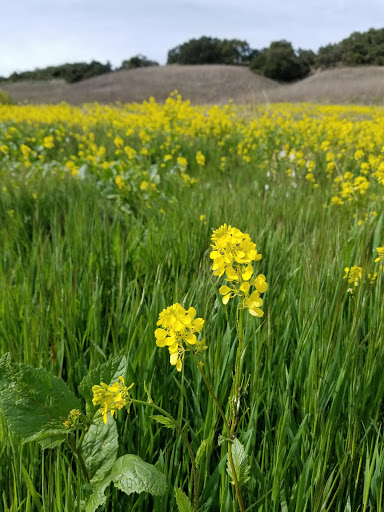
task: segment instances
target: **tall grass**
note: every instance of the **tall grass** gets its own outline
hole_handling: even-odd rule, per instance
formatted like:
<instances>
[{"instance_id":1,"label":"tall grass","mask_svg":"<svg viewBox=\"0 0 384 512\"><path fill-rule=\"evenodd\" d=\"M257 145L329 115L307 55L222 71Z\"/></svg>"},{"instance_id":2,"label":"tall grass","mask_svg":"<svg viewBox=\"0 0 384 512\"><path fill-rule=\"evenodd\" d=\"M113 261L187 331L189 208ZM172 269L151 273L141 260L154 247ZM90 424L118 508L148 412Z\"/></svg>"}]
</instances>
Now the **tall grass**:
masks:
<instances>
[{"instance_id":1,"label":"tall grass","mask_svg":"<svg viewBox=\"0 0 384 512\"><path fill-rule=\"evenodd\" d=\"M154 400L177 418L187 420L194 449L207 438L207 449L199 467L199 511L231 511L235 497L224 474L225 456L218 457L217 438L223 426L193 362L187 360L181 377L170 364L167 352L156 347L153 333L160 310L174 302L193 305L205 320L205 336L209 348L204 357L205 370L223 404L229 394L235 353L235 306L223 306L210 267L209 250L211 230L226 222L249 233L263 256L260 267L270 286L265 295L265 318L249 320L245 334L249 341L244 368L249 378L239 429L250 458L252 478L250 487L243 490L248 511L383 511L384 462L383 423L384 310L382 276L374 285L362 284L351 297L344 279L344 267L373 262L376 246L382 245L384 208L373 221L360 228L345 208L324 208L322 193L308 187L291 191L287 199L284 186L277 184L266 190L256 170L245 169L225 175L207 166L196 187L186 191L164 215L136 216L123 214L90 182L45 178L35 199L33 187L1 176L0 187L7 187L0 204L0 353L10 352L13 360L48 369L65 379L74 391L87 371L116 354L127 355L134 396L145 400L144 381ZM36 443L24 445L0 422L0 511L80 511L81 481L65 448L42 452ZM188 454L177 435L153 422L147 411L134 407L129 414L119 412L117 422L124 452L139 454L143 459L156 464L165 473L170 484L180 486L192 495L192 479ZM165 512L176 508L171 485L165 497L126 496L111 490L105 510ZM201 213L207 216L206 224L199 220Z\"/></svg>"}]
</instances>

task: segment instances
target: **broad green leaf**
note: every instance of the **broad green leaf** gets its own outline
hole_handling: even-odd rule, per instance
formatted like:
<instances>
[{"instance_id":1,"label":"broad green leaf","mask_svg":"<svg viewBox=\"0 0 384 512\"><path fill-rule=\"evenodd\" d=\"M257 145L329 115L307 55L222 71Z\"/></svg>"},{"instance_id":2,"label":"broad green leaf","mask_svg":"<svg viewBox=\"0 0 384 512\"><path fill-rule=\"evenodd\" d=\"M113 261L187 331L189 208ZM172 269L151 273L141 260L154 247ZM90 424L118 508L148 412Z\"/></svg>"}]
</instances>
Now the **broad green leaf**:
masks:
<instances>
[{"instance_id":1,"label":"broad green leaf","mask_svg":"<svg viewBox=\"0 0 384 512\"><path fill-rule=\"evenodd\" d=\"M98 507L103 505L106 500L105 489L110 485L111 481L111 477L109 476L103 480L95 485L93 489L93 493L90 496L86 502L85 508L85 512L94 512Z\"/></svg>"},{"instance_id":2,"label":"broad green leaf","mask_svg":"<svg viewBox=\"0 0 384 512\"><path fill-rule=\"evenodd\" d=\"M93 423L85 435L83 441L82 450L85 462L92 484L99 482L111 468L117 457L118 445L118 436L116 423L109 415L106 425L102 418L98 417Z\"/></svg>"},{"instance_id":3,"label":"broad green leaf","mask_svg":"<svg viewBox=\"0 0 384 512\"><path fill-rule=\"evenodd\" d=\"M44 427L43 431L34 434L28 437L24 438L24 443L32 441L38 441L42 448L42 449L53 448L58 446L64 441L70 431L64 426L62 422L53 421L46 424Z\"/></svg>"},{"instance_id":4,"label":"broad green leaf","mask_svg":"<svg viewBox=\"0 0 384 512\"><path fill-rule=\"evenodd\" d=\"M129 454L121 457L115 462L112 468L111 476L115 486L127 494L135 493L147 492L151 494L160 496L165 493L167 486L166 479L164 475L152 465L145 462L139 457L133 454Z\"/></svg>"},{"instance_id":5,"label":"broad green leaf","mask_svg":"<svg viewBox=\"0 0 384 512\"><path fill-rule=\"evenodd\" d=\"M92 400L93 396L92 389L93 385L99 385L103 382L109 385L117 381L120 375L121 376L125 377L127 364L125 356L119 356L99 365L86 376L82 380L79 386L79 391L85 399L87 404L87 408L89 407L91 411L95 412L98 406L92 406Z\"/></svg>"},{"instance_id":6,"label":"broad green leaf","mask_svg":"<svg viewBox=\"0 0 384 512\"><path fill-rule=\"evenodd\" d=\"M185 493L179 488L175 487L175 493L176 501L179 511L180 512L193 512L193 508L191 503L189 499Z\"/></svg>"},{"instance_id":7,"label":"broad green leaf","mask_svg":"<svg viewBox=\"0 0 384 512\"><path fill-rule=\"evenodd\" d=\"M234 466L239 484L240 486L250 480L249 472L250 470L250 466L248 462L248 457L242 444L238 439L235 439L231 446L232 446L232 455ZM231 466L228 457L227 464L227 472L231 479L233 484L233 475Z\"/></svg>"},{"instance_id":8,"label":"broad green leaf","mask_svg":"<svg viewBox=\"0 0 384 512\"><path fill-rule=\"evenodd\" d=\"M207 445L207 439L204 439L198 449L196 454L195 461L196 466L198 466L201 458L203 455L206 449Z\"/></svg>"},{"instance_id":9,"label":"broad green leaf","mask_svg":"<svg viewBox=\"0 0 384 512\"><path fill-rule=\"evenodd\" d=\"M166 416L160 415L152 415L151 418L155 420L157 422L161 424L165 427L170 429L174 429L176 428L174 423L168 418Z\"/></svg>"},{"instance_id":10,"label":"broad green leaf","mask_svg":"<svg viewBox=\"0 0 384 512\"><path fill-rule=\"evenodd\" d=\"M61 434L52 434L43 432L37 439L36 439L39 443L42 449L52 449L58 446L65 440L66 436L67 435Z\"/></svg>"},{"instance_id":11,"label":"broad green leaf","mask_svg":"<svg viewBox=\"0 0 384 512\"><path fill-rule=\"evenodd\" d=\"M27 440L37 439L46 428L49 433L53 431L62 431L64 421L72 409L77 409L81 406L79 401L61 378L56 377L44 369L37 369L21 364L11 364L8 356L4 356L0 361L0 406L10 429L17 434Z\"/></svg>"}]
</instances>

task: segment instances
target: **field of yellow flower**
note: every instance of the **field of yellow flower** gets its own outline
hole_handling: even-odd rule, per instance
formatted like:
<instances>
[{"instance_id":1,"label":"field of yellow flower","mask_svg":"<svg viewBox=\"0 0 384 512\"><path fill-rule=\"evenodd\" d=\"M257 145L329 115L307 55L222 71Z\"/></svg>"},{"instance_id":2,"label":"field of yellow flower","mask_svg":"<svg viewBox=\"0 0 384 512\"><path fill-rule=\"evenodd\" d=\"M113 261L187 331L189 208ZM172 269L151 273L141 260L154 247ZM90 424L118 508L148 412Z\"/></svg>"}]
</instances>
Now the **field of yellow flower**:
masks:
<instances>
[{"instance_id":1,"label":"field of yellow flower","mask_svg":"<svg viewBox=\"0 0 384 512\"><path fill-rule=\"evenodd\" d=\"M104 510L117 512L129 510L163 512L181 509L172 487L180 488L191 498L198 487L195 506L200 512L237 510L241 491L245 511L384 511L384 377L384 309L383 304L384 236L384 108L374 107L279 104L259 106L193 106L175 93L162 105L152 99L140 105L0 105L0 358L8 351L13 362L32 366L64 380L75 395L87 373L118 356L126 357L127 375L116 373L115 381L105 382L102 375L94 384L93 406L99 406L106 430L117 424L120 454L133 452L156 466L167 478L163 495L122 494L115 488L108 490ZM7 422L9 386L5 384L5 369L0 365L0 511L82 511L86 498L83 476L69 460L70 443L42 450L37 438L25 445L26 430L14 431ZM228 451L222 417L230 411L229 446L240 440L249 460L247 478L235 488L231 468L225 473ZM174 427L161 428L140 405L153 399L175 422L182 423L190 444L184 444ZM237 353L239 310L249 317L244 327L243 353ZM70 429L83 421L78 405L62 420ZM191 454L200 448L198 473L191 470ZM21 384L12 391L22 405L27 388ZM203 362L201 367L185 355L189 350ZM225 411L217 410L209 395L214 395ZM73 448L84 442L73 434ZM213 382L211 391L204 386L205 378ZM121 409L130 402L130 414Z\"/></svg>"}]
</instances>

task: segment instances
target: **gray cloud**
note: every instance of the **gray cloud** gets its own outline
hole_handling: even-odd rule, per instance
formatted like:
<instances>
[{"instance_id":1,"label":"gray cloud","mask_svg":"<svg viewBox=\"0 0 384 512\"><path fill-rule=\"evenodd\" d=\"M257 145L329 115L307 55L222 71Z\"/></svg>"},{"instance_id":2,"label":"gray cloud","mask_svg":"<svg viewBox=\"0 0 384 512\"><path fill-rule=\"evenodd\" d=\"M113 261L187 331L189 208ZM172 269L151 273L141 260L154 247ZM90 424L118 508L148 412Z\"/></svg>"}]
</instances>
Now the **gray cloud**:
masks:
<instances>
[{"instance_id":1,"label":"gray cloud","mask_svg":"<svg viewBox=\"0 0 384 512\"><path fill-rule=\"evenodd\" d=\"M381 28L377 21L384 19L384 3L380 0L272 0L143 0L112 0L108 2L100 0L20 0L1 7L4 15L0 19L0 75L7 75L11 72L67 62L98 60L103 62L110 61L116 66L124 59L140 52L164 64L169 49L191 38L206 35L221 37L246 39L252 47L261 48L269 45L272 40L287 39L296 47L316 49L330 42L337 42L354 31L364 31L371 27Z\"/></svg>"}]
</instances>

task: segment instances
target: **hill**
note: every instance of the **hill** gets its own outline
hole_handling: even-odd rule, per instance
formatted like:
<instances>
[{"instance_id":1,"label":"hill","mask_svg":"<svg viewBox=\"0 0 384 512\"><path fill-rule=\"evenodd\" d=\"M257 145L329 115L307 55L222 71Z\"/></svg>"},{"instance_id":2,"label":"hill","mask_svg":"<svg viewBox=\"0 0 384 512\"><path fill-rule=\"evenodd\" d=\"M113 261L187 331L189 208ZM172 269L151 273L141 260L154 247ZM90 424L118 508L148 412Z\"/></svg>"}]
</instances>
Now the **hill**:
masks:
<instances>
[{"instance_id":1,"label":"hill","mask_svg":"<svg viewBox=\"0 0 384 512\"><path fill-rule=\"evenodd\" d=\"M351 103L384 104L384 67L370 66L347 68L336 68L318 72L296 83L283 85L254 73L245 67L218 65L207 65L185 66L173 65L171 66L143 68L113 72L69 85L64 80L46 81L26 81L0 84L0 88L6 90L18 102L45 103L57 103L64 101L73 104L88 102L113 103L118 102L140 102L154 96L158 102L164 101L176 88L183 97L196 104L224 104L231 99L236 103L294 102Z\"/></svg>"},{"instance_id":2,"label":"hill","mask_svg":"<svg viewBox=\"0 0 384 512\"><path fill-rule=\"evenodd\" d=\"M218 65L183 66L173 65L171 66L142 68L109 73L73 84L68 84L64 80L46 81L30 81L0 84L0 87L10 93L17 102L50 103L57 103L64 101L74 104L97 101L102 103L127 102L140 102L154 96L158 102L164 101L176 88L184 98L188 98L194 103L214 103L223 104L232 98L235 103L263 101L264 93L278 86L276 82L261 76L256 75L246 67Z\"/></svg>"},{"instance_id":3,"label":"hill","mask_svg":"<svg viewBox=\"0 0 384 512\"><path fill-rule=\"evenodd\" d=\"M274 102L282 101L287 102L310 102L323 103L346 104L352 103L363 104L384 104L384 67L378 66L362 66L360 67L346 67L334 68L318 72L302 80L290 85L282 85L272 90L269 94L269 101Z\"/></svg>"}]
</instances>

